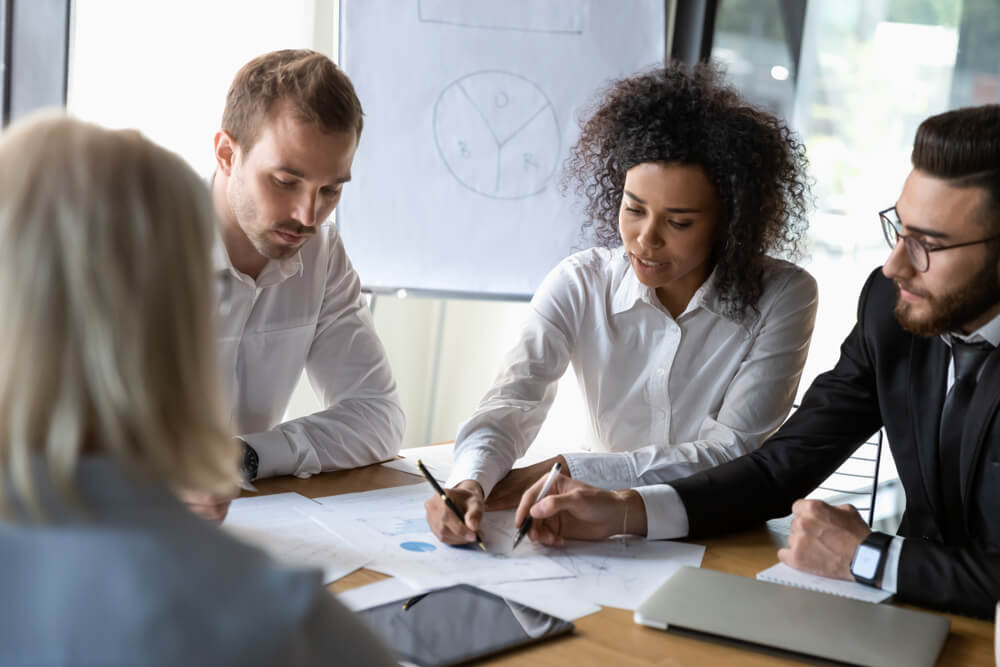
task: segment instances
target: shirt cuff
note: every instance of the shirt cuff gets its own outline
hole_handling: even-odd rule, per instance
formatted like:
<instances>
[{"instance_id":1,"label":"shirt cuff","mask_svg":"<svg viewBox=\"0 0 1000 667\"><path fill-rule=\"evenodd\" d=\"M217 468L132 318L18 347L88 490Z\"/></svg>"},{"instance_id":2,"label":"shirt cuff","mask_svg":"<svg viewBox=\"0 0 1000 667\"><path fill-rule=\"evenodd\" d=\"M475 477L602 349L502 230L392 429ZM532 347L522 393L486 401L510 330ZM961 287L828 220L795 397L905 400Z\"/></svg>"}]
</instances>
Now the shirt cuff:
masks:
<instances>
[{"instance_id":1,"label":"shirt cuff","mask_svg":"<svg viewBox=\"0 0 1000 667\"><path fill-rule=\"evenodd\" d=\"M561 455L566 459L569 475L574 479L602 489L615 490L637 486L638 480L631 459L627 453L573 453Z\"/></svg>"},{"instance_id":2,"label":"shirt cuff","mask_svg":"<svg viewBox=\"0 0 1000 667\"><path fill-rule=\"evenodd\" d=\"M491 458L488 452L480 450L469 450L462 453L454 460L452 470L445 484L445 488L451 488L466 480L473 480L479 483L483 490L484 497L488 497L492 490L509 471L497 468L496 464L490 465Z\"/></svg>"},{"instance_id":3,"label":"shirt cuff","mask_svg":"<svg viewBox=\"0 0 1000 667\"><path fill-rule=\"evenodd\" d=\"M895 594L897 589L899 564L904 538L895 535L892 540L887 551L880 588L888 592Z\"/></svg>"},{"instance_id":4,"label":"shirt cuff","mask_svg":"<svg viewBox=\"0 0 1000 667\"><path fill-rule=\"evenodd\" d=\"M674 488L668 484L659 484L634 488L642 499L646 509L647 525L647 539L652 540L681 538L687 536L689 529L688 517L682 500Z\"/></svg>"},{"instance_id":5,"label":"shirt cuff","mask_svg":"<svg viewBox=\"0 0 1000 667\"><path fill-rule=\"evenodd\" d=\"M237 436L256 450L258 457L258 479L294 473L296 466L296 456L284 434L277 430ZM308 477L308 474L300 476Z\"/></svg>"}]
</instances>

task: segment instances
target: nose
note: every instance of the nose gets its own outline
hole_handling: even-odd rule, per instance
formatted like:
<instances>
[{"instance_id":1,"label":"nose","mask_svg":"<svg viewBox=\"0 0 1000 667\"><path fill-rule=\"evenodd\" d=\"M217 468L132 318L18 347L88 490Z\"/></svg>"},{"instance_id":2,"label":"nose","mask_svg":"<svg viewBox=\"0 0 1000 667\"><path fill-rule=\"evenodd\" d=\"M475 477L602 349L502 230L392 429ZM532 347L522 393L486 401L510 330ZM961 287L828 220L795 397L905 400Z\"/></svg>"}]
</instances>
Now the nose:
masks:
<instances>
[{"instance_id":1,"label":"nose","mask_svg":"<svg viewBox=\"0 0 1000 667\"><path fill-rule=\"evenodd\" d=\"M896 243L882 268L883 275L892 280L909 278L913 276L916 272L910 260L902 238L897 238Z\"/></svg>"},{"instance_id":2,"label":"nose","mask_svg":"<svg viewBox=\"0 0 1000 667\"><path fill-rule=\"evenodd\" d=\"M636 238L641 247L652 249L659 249L664 245L663 241L658 232L658 227L654 218L648 218L642 222L642 225Z\"/></svg>"},{"instance_id":3,"label":"nose","mask_svg":"<svg viewBox=\"0 0 1000 667\"><path fill-rule=\"evenodd\" d=\"M295 217L299 223L306 227L314 227L318 222L318 216L319 197L318 192L304 192L300 198L296 201Z\"/></svg>"}]
</instances>

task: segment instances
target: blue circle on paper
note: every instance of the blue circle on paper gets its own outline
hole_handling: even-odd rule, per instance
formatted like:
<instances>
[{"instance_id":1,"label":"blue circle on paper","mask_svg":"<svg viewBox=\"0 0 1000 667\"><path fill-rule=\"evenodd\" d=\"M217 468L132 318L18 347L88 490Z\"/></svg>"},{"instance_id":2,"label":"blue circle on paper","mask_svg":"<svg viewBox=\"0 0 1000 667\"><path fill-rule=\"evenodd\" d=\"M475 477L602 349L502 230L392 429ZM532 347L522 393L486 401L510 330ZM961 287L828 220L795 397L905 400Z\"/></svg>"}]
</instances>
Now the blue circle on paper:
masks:
<instances>
[{"instance_id":1,"label":"blue circle on paper","mask_svg":"<svg viewBox=\"0 0 1000 667\"><path fill-rule=\"evenodd\" d=\"M406 550L414 552L428 552L433 551L437 548L432 544L426 542L414 541L409 542L404 542L400 544L400 547Z\"/></svg>"}]
</instances>

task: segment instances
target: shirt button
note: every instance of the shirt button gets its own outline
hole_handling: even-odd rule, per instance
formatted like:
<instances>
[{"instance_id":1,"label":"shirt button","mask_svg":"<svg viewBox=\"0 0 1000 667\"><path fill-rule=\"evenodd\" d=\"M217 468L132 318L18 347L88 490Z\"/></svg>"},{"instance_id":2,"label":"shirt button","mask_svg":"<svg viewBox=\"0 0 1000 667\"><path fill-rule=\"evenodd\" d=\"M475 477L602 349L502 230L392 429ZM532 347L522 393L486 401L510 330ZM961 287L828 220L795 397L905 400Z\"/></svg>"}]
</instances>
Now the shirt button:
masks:
<instances>
[{"instance_id":1,"label":"shirt button","mask_svg":"<svg viewBox=\"0 0 1000 667\"><path fill-rule=\"evenodd\" d=\"M665 369L663 368L658 368L656 372L656 375L659 376L664 376L665 374Z\"/></svg>"}]
</instances>

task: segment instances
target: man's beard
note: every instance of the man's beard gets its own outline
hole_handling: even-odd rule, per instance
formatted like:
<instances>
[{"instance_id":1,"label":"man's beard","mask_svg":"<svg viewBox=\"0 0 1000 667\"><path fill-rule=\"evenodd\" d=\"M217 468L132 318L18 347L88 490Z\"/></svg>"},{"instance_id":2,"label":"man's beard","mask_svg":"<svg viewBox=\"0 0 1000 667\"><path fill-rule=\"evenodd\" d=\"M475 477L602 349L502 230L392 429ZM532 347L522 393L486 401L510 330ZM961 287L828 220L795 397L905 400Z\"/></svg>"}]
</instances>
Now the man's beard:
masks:
<instances>
[{"instance_id":1,"label":"man's beard","mask_svg":"<svg viewBox=\"0 0 1000 667\"><path fill-rule=\"evenodd\" d=\"M897 301L894 311L895 318L906 331L922 337L930 337L953 331L959 331L965 325L1000 303L1000 277L998 277L997 264L1000 252L993 251L980 269L966 282L943 296L937 297L928 294L925 297L930 308L929 318L915 319L911 313L912 306L899 296L899 285L897 284Z\"/></svg>"}]
</instances>

